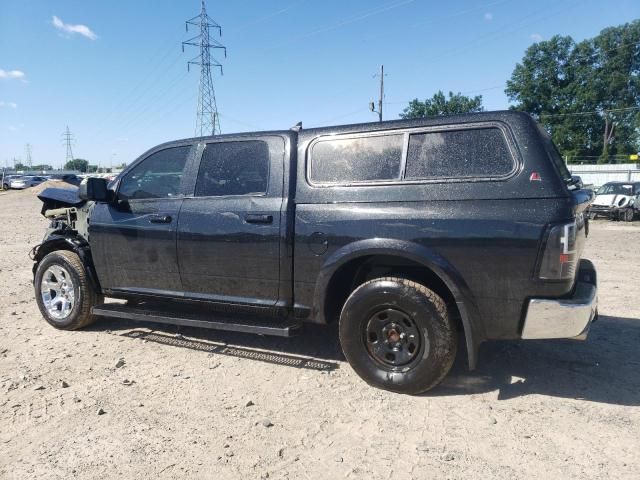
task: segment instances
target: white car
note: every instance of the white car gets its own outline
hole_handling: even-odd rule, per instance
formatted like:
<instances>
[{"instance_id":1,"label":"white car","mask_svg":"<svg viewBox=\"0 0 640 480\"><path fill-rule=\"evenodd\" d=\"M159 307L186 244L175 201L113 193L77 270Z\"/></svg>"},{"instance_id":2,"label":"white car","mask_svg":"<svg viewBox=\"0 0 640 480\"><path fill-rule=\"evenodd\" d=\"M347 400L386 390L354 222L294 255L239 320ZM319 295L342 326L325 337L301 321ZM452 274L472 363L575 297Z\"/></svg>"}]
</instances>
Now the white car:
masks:
<instances>
[{"instance_id":1,"label":"white car","mask_svg":"<svg viewBox=\"0 0 640 480\"><path fill-rule=\"evenodd\" d=\"M11 189L25 189L34 186L38 185L46 180L46 177L36 176L25 176L17 178L11 180L9 185Z\"/></svg>"},{"instance_id":2,"label":"white car","mask_svg":"<svg viewBox=\"0 0 640 480\"><path fill-rule=\"evenodd\" d=\"M640 182L610 182L602 186L597 192L594 200L589 209L590 217L603 216L616 220L633 221L634 217L640 213Z\"/></svg>"}]
</instances>

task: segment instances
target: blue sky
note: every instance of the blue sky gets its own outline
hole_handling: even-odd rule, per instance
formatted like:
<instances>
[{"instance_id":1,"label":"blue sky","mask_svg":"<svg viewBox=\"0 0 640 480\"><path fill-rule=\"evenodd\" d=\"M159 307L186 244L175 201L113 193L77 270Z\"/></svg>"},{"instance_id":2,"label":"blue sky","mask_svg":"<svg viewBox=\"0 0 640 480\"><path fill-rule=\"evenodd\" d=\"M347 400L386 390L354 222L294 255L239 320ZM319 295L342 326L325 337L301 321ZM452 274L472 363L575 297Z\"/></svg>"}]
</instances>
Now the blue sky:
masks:
<instances>
[{"instance_id":1,"label":"blue sky","mask_svg":"<svg viewBox=\"0 0 640 480\"><path fill-rule=\"evenodd\" d=\"M223 133L262 129L284 129L302 120L305 127L376 120L368 110L368 102L377 98L378 82L373 76L384 62L386 74L385 119L396 118L410 99L427 97L440 90L483 95L486 109L508 108L503 86L530 43L556 34L571 35L577 40L596 35L601 29L640 18L639 0L542 0L530 1L508 0L322 0L207 0L208 13L223 27L222 43L229 48L223 74L214 77ZM180 43L190 37L183 22L199 13L199 0L113 0L109 1L69 0L0 0L0 166L11 165L13 157L24 160L26 143L31 144L34 163L63 164L65 155L62 133L68 124L75 138L74 155L100 165L129 162L157 143L194 135L198 71L187 72L186 63L197 51L181 52Z\"/></svg>"}]
</instances>

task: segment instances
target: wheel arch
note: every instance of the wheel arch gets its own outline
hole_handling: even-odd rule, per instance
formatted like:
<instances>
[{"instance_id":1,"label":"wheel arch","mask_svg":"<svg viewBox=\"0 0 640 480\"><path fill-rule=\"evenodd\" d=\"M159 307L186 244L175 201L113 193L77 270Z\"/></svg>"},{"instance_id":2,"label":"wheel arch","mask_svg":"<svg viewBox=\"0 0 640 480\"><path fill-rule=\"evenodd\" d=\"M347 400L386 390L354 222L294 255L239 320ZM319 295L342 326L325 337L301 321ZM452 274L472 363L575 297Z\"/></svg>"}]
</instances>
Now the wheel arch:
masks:
<instances>
[{"instance_id":1,"label":"wheel arch","mask_svg":"<svg viewBox=\"0 0 640 480\"><path fill-rule=\"evenodd\" d=\"M341 307L355 287L367 280L378 276L376 269L389 269L385 274L405 276L410 279L424 284L441 296L453 311L464 335L467 351L469 368L474 369L476 364L477 350L484 337L478 321L478 312L473 296L461 275L445 258L428 248L412 242L392 239L367 239L348 244L334 252L327 260L321 270L315 287L312 317L317 323L333 323L339 318Z\"/></svg>"},{"instance_id":2,"label":"wheel arch","mask_svg":"<svg viewBox=\"0 0 640 480\"><path fill-rule=\"evenodd\" d=\"M95 269L93 262L89 245L85 240L78 236L72 236L53 233L49 236L40 244L34 247L31 255L34 262L32 270L35 280L35 275L39 264L44 257L50 253L61 250L72 251L78 255L95 292L102 295L101 287Z\"/></svg>"}]
</instances>

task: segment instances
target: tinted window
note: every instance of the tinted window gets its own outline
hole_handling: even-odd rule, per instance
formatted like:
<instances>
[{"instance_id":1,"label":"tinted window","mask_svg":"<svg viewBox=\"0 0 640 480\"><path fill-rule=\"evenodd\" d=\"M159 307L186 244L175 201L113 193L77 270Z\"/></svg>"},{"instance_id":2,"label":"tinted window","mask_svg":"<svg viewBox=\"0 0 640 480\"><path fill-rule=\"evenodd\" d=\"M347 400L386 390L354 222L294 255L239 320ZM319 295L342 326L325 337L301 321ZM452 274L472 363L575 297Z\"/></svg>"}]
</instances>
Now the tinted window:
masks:
<instances>
[{"instance_id":1,"label":"tinted window","mask_svg":"<svg viewBox=\"0 0 640 480\"><path fill-rule=\"evenodd\" d=\"M182 176L191 146L181 146L158 151L143 160L128 173L122 180L118 194L122 199L137 199L174 197L179 195Z\"/></svg>"},{"instance_id":2,"label":"tinted window","mask_svg":"<svg viewBox=\"0 0 640 480\"><path fill-rule=\"evenodd\" d=\"M407 160L406 179L416 179L446 177L482 177L506 175L512 171L514 163L502 132L496 128L486 128L482 129L472 129L422 133L410 135Z\"/></svg>"},{"instance_id":3,"label":"tinted window","mask_svg":"<svg viewBox=\"0 0 640 480\"><path fill-rule=\"evenodd\" d=\"M311 154L311 181L319 183L344 183L391 180L400 178L400 167L402 152L403 135L397 135L374 136L340 139L322 140L314 144Z\"/></svg>"},{"instance_id":4,"label":"tinted window","mask_svg":"<svg viewBox=\"0 0 640 480\"><path fill-rule=\"evenodd\" d=\"M218 196L260 194L266 192L270 158L268 144L263 141L242 141L240 142L225 142L208 144L203 154L196 185L195 196Z\"/></svg>"}]
</instances>

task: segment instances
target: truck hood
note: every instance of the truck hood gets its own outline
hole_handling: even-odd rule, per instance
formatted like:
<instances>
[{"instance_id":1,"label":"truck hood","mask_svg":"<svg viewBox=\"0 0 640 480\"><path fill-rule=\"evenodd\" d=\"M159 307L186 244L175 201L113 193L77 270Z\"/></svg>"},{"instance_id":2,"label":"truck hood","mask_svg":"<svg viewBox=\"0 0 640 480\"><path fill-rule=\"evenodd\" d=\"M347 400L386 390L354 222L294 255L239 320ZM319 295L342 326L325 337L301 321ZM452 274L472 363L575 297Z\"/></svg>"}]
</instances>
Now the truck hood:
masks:
<instances>
[{"instance_id":1,"label":"truck hood","mask_svg":"<svg viewBox=\"0 0 640 480\"><path fill-rule=\"evenodd\" d=\"M78 187L66 188L55 188L51 187L44 190L37 197L43 202L43 206L41 212L44 216L44 212L50 209L74 207L78 207L85 203L85 200L80 199L78 195Z\"/></svg>"}]
</instances>

